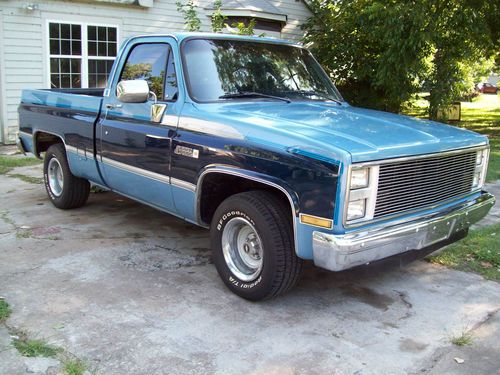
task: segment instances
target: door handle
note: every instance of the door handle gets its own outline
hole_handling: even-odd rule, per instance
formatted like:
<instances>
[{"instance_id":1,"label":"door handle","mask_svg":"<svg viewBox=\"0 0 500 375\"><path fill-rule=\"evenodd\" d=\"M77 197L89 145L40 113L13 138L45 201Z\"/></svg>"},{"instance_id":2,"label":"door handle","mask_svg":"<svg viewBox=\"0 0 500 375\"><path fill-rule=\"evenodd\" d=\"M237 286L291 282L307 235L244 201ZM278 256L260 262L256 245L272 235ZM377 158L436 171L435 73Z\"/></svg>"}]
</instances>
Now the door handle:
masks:
<instances>
[{"instance_id":1,"label":"door handle","mask_svg":"<svg viewBox=\"0 0 500 375\"><path fill-rule=\"evenodd\" d=\"M122 108L122 104L116 104L116 105L108 103L107 105L106 103L106 109L118 109Z\"/></svg>"}]
</instances>

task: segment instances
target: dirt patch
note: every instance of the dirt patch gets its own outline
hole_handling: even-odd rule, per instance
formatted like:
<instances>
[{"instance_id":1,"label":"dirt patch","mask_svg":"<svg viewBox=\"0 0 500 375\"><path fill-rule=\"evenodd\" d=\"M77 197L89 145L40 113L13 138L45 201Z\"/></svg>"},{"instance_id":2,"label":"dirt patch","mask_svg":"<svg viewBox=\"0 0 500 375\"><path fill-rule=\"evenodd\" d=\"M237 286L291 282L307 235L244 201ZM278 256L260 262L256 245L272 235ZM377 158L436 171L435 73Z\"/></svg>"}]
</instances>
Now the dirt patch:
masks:
<instances>
[{"instance_id":1,"label":"dirt patch","mask_svg":"<svg viewBox=\"0 0 500 375\"><path fill-rule=\"evenodd\" d=\"M135 269L140 271L151 272L162 270L171 270L185 267L202 266L212 263L210 249L202 248L191 249L191 251L180 250L166 246L155 245L137 249L129 250L126 254L119 256L119 260L127 267Z\"/></svg>"},{"instance_id":2,"label":"dirt patch","mask_svg":"<svg viewBox=\"0 0 500 375\"><path fill-rule=\"evenodd\" d=\"M400 341L399 349L405 352L412 352L410 353L420 352L426 349L428 345L428 344L423 343L416 341L412 339L404 339Z\"/></svg>"}]
</instances>

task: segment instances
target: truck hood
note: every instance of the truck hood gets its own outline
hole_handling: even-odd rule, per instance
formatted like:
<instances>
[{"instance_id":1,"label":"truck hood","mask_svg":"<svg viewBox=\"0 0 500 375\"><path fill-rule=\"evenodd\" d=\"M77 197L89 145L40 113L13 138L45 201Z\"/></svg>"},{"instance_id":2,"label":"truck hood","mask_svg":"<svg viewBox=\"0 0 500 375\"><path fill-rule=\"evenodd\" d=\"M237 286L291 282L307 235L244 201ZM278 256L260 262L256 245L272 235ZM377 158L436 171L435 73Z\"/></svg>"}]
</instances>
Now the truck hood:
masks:
<instances>
[{"instance_id":1,"label":"truck hood","mask_svg":"<svg viewBox=\"0 0 500 375\"><path fill-rule=\"evenodd\" d=\"M345 103L339 105L333 102L312 102L283 103L275 102L232 103L218 105L214 108L218 115L250 124L243 132L254 140L271 141L269 131L293 138L299 136L297 148L310 146L303 140L310 140L316 149L319 143L322 149L332 151L340 149L350 153L352 162L358 162L438 152L460 148L469 147L487 143L487 137L464 129L436 122L378 111L353 107Z\"/></svg>"}]
</instances>

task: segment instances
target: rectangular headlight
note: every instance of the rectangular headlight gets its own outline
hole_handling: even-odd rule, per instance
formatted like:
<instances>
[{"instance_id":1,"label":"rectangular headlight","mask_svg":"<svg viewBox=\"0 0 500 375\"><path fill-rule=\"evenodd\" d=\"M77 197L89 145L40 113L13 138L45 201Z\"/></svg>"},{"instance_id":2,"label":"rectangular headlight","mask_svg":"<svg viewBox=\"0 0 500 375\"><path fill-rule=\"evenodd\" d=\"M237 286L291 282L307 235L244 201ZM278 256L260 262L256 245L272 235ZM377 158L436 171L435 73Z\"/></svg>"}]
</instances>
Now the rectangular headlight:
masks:
<instances>
[{"instance_id":1,"label":"rectangular headlight","mask_svg":"<svg viewBox=\"0 0 500 375\"><path fill-rule=\"evenodd\" d=\"M473 189L477 189L481 188L484 184L486 176L488 163L489 151L488 149L485 149L477 151L476 156L476 163L475 170L473 178L472 187Z\"/></svg>"},{"instance_id":2,"label":"rectangular headlight","mask_svg":"<svg viewBox=\"0 0 500 375\"><path fill-rule=\"evenodd\" d=\"M481 165L483 161L484 157L485 150L479 150L481 151L477 151L476 156L476 165Z\"/></svg>"},{"instance_id":3,"label":"rectangular headlight","mask_svg":"<svg viewBox=\"0 0 500 375\"><path fill-rule=\"evenodd\" d=\"M348 175L347 188L346 203L344 207L344 219L346 224L363 221L369 220L373 219L378 185L379 165L361 166L352 165Z\"/></svg>"},{"instance_id":4,"label":"rectangular headlight","mask_svg":"<svg viewBox=\"0 0 500 375\"><path fill-rule=\"evenodd\" d=\"M355 189L364 188L368 187L369 181L369 168L362 168L358 169L351 169L350 188L351 190Z\"/></svg>"},{"instance_id":5,"label":"rectangular headlight","mask_svg":"<svg viewBox=\"0 0 500 375\"><path fill-rule=\"evenodd\" d=\"M362 218L365 216L366 210L366 199L360 199L355 201L351 201L348 203L347 212L347 221Z\"/></svg>"},{"instance_id":6,"label":"rectangular headlight","mask_svg":"<svg viewBox=\"0 0 500 375\"><path fill-rule=\"evenodd\" d=\"M479 186L481 181L481 172L476 172L475 174L474 172L473 183L472 185L474 189L475 188Z\"/></svg>"}]
</instances>

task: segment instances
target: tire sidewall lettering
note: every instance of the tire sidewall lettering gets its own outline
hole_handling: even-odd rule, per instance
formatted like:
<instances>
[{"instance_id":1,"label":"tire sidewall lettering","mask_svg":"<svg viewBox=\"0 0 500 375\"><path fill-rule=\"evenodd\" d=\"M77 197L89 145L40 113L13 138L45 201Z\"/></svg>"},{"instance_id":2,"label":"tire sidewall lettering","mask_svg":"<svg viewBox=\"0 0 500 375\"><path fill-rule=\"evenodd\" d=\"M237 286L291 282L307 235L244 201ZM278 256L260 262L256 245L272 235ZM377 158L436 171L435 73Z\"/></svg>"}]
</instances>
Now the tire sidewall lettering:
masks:
<instances>
[{"instance_id":1,"label":"tire sidewall lettering","mask_svg":"<svg viewBox=\"0 0 500 375\"><path fill-rule=\"evenodd\" d=\"M229 211L222 215L221 219L218 221L217 225L217 229L218 231L222 231L226 223L230 219L234 217L242 217L247 220L254 226L255 226L255 222L245 213L239 210L231 210L233 211Z\"/></svg>"},{"instance_id":2,"label":"tire sidewall lettering","mask_svg":"<svg viewBox=\"0 0 500 375\"><path fill-rule=\"evenodd\" d=\"M245 282L242 281L236 278L231 275L228 279L231 284L242 289L251 289L255 287L261 283L262 279L262 275L258 275L260 276L255 280L249 283Z\"/></svg>"}]
</instances>

